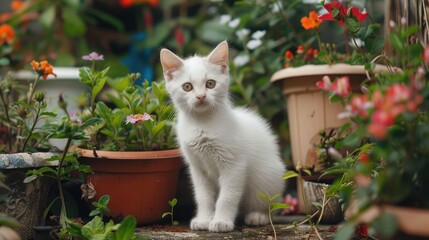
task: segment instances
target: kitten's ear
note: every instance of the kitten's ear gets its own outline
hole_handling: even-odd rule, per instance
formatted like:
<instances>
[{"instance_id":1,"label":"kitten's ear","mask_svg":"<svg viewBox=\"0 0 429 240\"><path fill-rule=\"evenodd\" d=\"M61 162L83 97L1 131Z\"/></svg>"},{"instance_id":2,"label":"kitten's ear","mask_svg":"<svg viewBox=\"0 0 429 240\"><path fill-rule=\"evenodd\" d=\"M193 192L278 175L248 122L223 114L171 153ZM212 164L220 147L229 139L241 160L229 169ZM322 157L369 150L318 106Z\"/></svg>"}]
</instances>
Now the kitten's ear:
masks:
<instances>
[{"instance_id":1,"label":"kitten's ear","mask_svg":"<svg viewBox=\"0 0 429 240\"><path fill-rule=\"evenodd\" d=\"M168 79L165 80L171 80L173 77L172 73L182 66L184 64L183 63L182 59L169 50L167 49L162 49L160 53L160 59L163 69L164 76Z\"/></svg>"},{"instance_id":2,"label":"kitten's ear","mask_svg":"<svg viewBox=\"0 0 429 240\"><path fill-rule=\"evenodd\" d=\"M208 57L208 61L214 64L220 65L224 67L225 70L228 65L229 51L227 42L225 41L223 41L210 53Z\"/></svg>"}]
</instances>

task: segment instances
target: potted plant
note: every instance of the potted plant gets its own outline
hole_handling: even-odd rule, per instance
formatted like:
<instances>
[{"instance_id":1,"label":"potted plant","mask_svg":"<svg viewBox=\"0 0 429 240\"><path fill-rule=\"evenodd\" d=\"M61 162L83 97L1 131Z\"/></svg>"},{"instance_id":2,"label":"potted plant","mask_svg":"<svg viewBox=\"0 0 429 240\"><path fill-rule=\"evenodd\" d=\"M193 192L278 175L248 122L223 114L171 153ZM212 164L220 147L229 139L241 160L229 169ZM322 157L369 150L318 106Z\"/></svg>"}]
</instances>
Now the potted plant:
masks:
<instances>
[{"instance_id":1,"label":"potted plant","mask_svg":"<svg viewBox=\"0 0 429 240\"><path fill-rule=\"evenodd\" d=\"M290 129L290 133L292 153L292 160L295 166L298 162L305 168L308 164L306 158L308 149L311 148L311 140L321 129L336 128L340 127L347 119L340 119L336 116L344 110L341 104L329 101L326 94L321 92L315 83L321 80L325 75L333 79L342 76L347 76L348 80L344 81L338 81L339 85L334 84L329 87L343 92L349 89L358 92L363 81L373 79L374 74L386 69L384 66L375 64L373 60L381 51L384 45L383 38L377 37L379 25L374 23L364 25L364 20L368 18L368 13L353 6L349 7L335 0L322 5L328 13L320 16L315 11L311 11L308 16L301 17L301 24L306 30L314 32L318 47L299 45L295 54L290 50L285 51L285 68L274 73L271 78L271 82L275 83L283 88L283 93L286 97L289 124L294 127ZM350 38L350 46L346 47L346 53L342 53L337 49L336 44L322 43L319 35L321 24L327 21L334 21L343 27L347 45Z\"/></svg>"},{"instance_id":2,"label":"potted plant","mask_svg":"<svg viewBox=\"0 0 429 240\"><path fill-rule=\"evenodd\" d=\"M42 214L46 205L47 195L52 182L46 178L41 178L31 183L24 183L23 181L26 177L26 171L33 169L38 169L48 166L54 166L58 163L54 161L46 161L45 159L52 157L55 153L47 151L49 144L47 144L47 134L43 127L38 126L38 122L43 119L44 120L54 117L56 114L46 110L46 101L44 97L44 93L40 91L36 91L38 80L46 79L49 74L55 75L52 66L46 61L39 62L33 61L32 66L37 75L34 82L29 87L27 92L24 91L26 87L17 83L11 74L7 74L2 71L0 78L0 125L4 127L1 135L2 143L0 146L0 169L5 175L5 182L13 191L8 192L6 201L0 205L1 211L6 213L20 221L23 224L17 229L23 238L27 238L31 237L33 233L33 227L42 221ZM6 66L0 70L6 70ZM18 100L17 96L22 96Z\"/></svg>"},{"instance_id":3,"label":"potted plant","mask_svg":"<svg viewBox=\"0 0 429 240\"><path fill-rule=\"evenodd\" d=\"M94 192L85 194L97 198L103 195L109 195L111 199L109 216L119 216L132 215L137 218L138 225L160 221L162 214L169 209L168 201L175 197L179 172L182 165L180 152L176 146L173 134L173 107L167 103L167 94L164 83L151 83L146 81L140 86L133 84L141 76L137 74L131 74L122 78L109 80L113 93L106 93L114 107L110 108L102 101L97 101L97 96L101 91L108 80L107 74L109 68L99 71L95 68L96 61L101 60L104 56L93 53L83 58L92 62L92 68L84 67L80 69L81 82L90 87L89 106L82 116L82 121L93 118L101 119L101 123L95 124L87 129L90 140L81 142L77 150L80 155L79 161L92 167L93 173L87 176L87 184Z\"/></svg>"},{"instance_id":4,"label":"potted plant","mask_svg":"<svg viewBox=\"0 0 429 240\"><path fill-rule=\"evenodd\" d=\"M417 41L411 41L420 27L413 25L407 26L407 21L404 17L399 25L390 20L390 32L389 37L392 54L390 58L390 62L403 70L394 72L387 72L377 75L374 83L368 86L367 91L363 93L353 93L347 97L339 99L347 106L345 114L356 124L356 128L344 139L343 144L358 148L358 154L347 154L340 158L338 165L329 171L343 172L343 179L335 184L339 194L343 196L349 208L347 222L338 233L339 238L344 239L351 238L351 230L360 223L368 223L369 231L381 238L392 238L398 231L402 234L393 238L428 237L427 226L421 222L429 218L429 195L426 190L429 186L429 179L426 174L429 169L426 141L429 137L428 124L428 87L429 47L423 45Z\"/></svg>"}]
</instances>

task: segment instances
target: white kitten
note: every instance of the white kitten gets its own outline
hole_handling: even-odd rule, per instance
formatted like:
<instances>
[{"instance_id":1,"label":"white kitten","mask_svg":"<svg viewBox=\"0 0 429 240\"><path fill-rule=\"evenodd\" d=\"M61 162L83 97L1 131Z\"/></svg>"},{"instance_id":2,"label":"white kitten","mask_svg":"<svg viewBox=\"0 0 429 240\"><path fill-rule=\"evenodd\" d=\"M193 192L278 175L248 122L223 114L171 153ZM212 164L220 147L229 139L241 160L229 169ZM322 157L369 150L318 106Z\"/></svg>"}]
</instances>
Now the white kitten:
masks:
<instances>
[{"instance_id":1,"label":"white kitten","mask_svg":"<svg viewBox=\"0 0 429 240\"><path fill-rule=\"evenodd\" d=\"M267 204L257 193L263 193L269 196L276 194L282 194L284 187L283 175L285 167L279 155L279 150L275 137L264 120L251 111L241 108L235 108L231 106L228 93L229 80L228 59L228 45L226 40L217 46L207 57L196 56L183 60L167 49L162 49L160 55L167 89L177 110L177 135L181 151L189 167L194 188L197 207L197 215L191 222L191 230L207 230L215 232L233 231L235 219L240 212L245 218L245 223L249 225L268 225Z\"/></svg>"}]
</instances>

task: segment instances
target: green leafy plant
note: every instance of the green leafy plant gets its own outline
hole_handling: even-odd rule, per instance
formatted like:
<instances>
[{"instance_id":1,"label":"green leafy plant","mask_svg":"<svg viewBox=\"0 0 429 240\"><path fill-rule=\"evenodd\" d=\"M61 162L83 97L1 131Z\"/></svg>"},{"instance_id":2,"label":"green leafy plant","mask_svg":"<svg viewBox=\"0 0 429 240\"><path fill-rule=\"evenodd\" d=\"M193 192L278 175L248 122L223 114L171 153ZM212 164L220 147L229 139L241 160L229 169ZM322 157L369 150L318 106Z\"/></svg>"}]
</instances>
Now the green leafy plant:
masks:
<instances>
[{"instance_id":1,"label":"green leafy plant","mask_svg":"<svg viewBox=\"0 0 429 240\"><path fill-rule=\"evenodd\" d=\"M125 217L120 223L116 224L111 220L105 224L100 216L95 216L93 219L84 225L79 224L73 221L68 220L68 225L67 232L70 236L77 237L83 240L92 240L96 239L101 240L143 240L148 238L143 237L135 235L135 231L137 223L134 217L130 216Z\"/></svg>"},{"instance_id":2,"label":"green leafy plant","mask_svg":"<svg viewBox=\"0 0 429 240\"><path fill-rule=\"evenodd\" d=\"M275 227L273 223L272 217L272 213L277 210L280 209L290 208L289 207L289 205L285 203L272 202L281 195L280 194L276 194L270 197L265 194L261 193L258 193L258 195L266 201L268 205L268 213L269 221L273 231L274 237L274 239L277 239L277 235Z\"/></svg>"},{"instance_id":3,"label":"green leafy plant","mask_svg":"<svg viewBox=\"0 0 429 240\"><path fill-rule=\"evenodd\" d=\"M48 120L57 117L55 113L46 110L47 104L44 93L40 91L36 91L37 83L42 79L46 79L48 75L57 75L52 71L53 67L46 61L39 62L33 61L32 63L33 69L37 74L34 81L27 86L16 81L12 74L8 74L4 77L0 76L0 126L5 126L5 131L1 136L2 142L6 144L2 148L6 153L11 153L28 151L35 152L37 149L46 145L47 135L43 128L37 125L42 120ZM17 100L16 96L25 95Z\"/></svg>"},{"instance_id":4,"label":"green leafy plant","mask_svg":"<svg viewBox=\"0 0 429 240\"><path fill-rule=\"evenodd\" d=\"M94 216L98 215L102 218L103 218L103 214L110 212L110 211L107 206L110 200L110 199L109 195L103 195L102 198L101 196L97 202L92 202L92 205L96 208L90 212L89 215L90 216Z\"/></svg>"},{"instance_id":5,"label":"green leafy plant","mask_svg":"<svg viewBox=\"0 0 429 240\"><path fill-rule=\"evenodd\" d=\"M84 131L87 127L98 122L100 120L94 117L82 124L79 119L73 119L68 115L66 115L65 119L59 123L54 123L46 124L44 128L49 133L48 137L63 138L67 139L67 141L63 151L60 155L55 155L45 161L58 161L58 165L55 167L48 167L48 166L37 169L29 170L27 173L28 176L24 179L24 183L28 183L36 179L41 176L45 176L53 178L56 182L59 193L59 197L53 200L55 201L59 199L61 203L60 220L60 227L65 228L66 226L67 212L62 183L66 181L69 181L76 172L83 173L88 173L92 170L86 165L82 165L77 161L77 157L73 152L69 151L73 140L81 140L87 138L87 136ZM51 203L48 208L53 205Z\"/></svg>"},{"instance_id":6,"label":"green leafy plant","mask_svg":"<svg viewBox=\"0 0 429 240\"><path fill-rule=\"evenodd\" d=\"M164 82L160 83L144 81L140 86L134 84L137 79L140 78L140 74L130 74L121 78L111 79L106 77L109 67L99 72L95 68L95 61L102 59L95 56L103 56L94 53L94 58L90 59L93 63L92 68L84 67L80 69L81 82L87 85L90 89L89 99L90 99L89 110L90 114L82 116L83 120L90 118L97 118L102 121L98 124L94 125L86 130L91 140L82 142L82 146L89 149L95 149L116 151L159 150L171 149L176 147L175 140L173 134L173 125L174 113L172 105L167 103L168 99L168 95L166 91ZM103 101L96 101L97 96L103 88L106 82L111 86L111 92L106 95L115 106L111 107L107 106Z\"/></svg>"},{"instance_id":7,"label":"green leafy plant","mask_svg":"<svg viewBox=\"0 0 429 240\"><path fill-rule=\"evenodd\" d=\"M418 26L413 25L407 26L407 19L402 19L400 24L391 21L389 37L391 55L386 55L392 65L390 70L376 75L373 81L365 85L363 93L349 93L344 97L333 100L340 101L346 105L347 112L345 113L356 126L352 131L343 141L344 145L360 149L356 153L343 156L340 160L338 166L328 171L344 171L343 176L346 181L341 184L346 185L350 184L352 187L339 188L339 192L347 201L347 205L351 203L351 198L359 208L339 232L341 236L351 237L349 230L359 222L359 216L375 205L393 205L429 209L429 194L423 190L429 188L429 180L427 173L429 166L426 160L428 156L429 119L428 86L429 47L409 39L417 39ZM370 231L385 237L391 237L398 227L392 215L382 214L369 224Z\"/></svg>"},{"instance_id":8,"label":"green leafy plant","mask_svg":"<svg viewBox=\"0 0 429 240\"><path fill-rule=\"evenodd\" d=\"M162 218L164 218L168 216L170 216L172 226L173 225L179 225L179 222L174 220L174 208L177 204L177 199L175 198L170 201L169 202L170 207L171 205L171 210L170 212L166 212L162 214Z\"/></svg>"}]
</instances>

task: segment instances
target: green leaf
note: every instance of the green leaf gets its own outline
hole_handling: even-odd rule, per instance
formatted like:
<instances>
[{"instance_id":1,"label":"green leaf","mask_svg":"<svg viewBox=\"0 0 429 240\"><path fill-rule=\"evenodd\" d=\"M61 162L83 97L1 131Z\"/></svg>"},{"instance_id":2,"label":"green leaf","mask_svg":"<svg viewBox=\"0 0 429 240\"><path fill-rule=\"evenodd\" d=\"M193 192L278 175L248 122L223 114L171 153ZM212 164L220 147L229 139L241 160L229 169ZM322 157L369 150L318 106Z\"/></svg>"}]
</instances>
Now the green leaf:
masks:
<instances>
[{"instance_id":1,"label":"green leaf","mask_svg":"<svg viewBox=\"0 0 429 240\"><path fill-rule=\"evenodd\" d=\"M150 37L146 38L142 43L137 46L140 48L155 48L161 45L167 38L171 32L171 30L170 25L166 22L163 21L162 23L156 25L152 32Z\"/></svg>"},{"instance_id":2,"label":"green leaf","mask_svg":"<svg viewBox=\"0 0 429 240\"><path fill-rule=\"evenodd\" d=\"M109 195L103 195L98 201L98 203L102 204L103 206L107 206L110 200L110 199Z\"/></svg>"},{"instance_id":3,"label":"green leaf","mask_svg":"<svg viewBox=\"0 0 429 240\"><path fill-rule=\"evenodd\" d=\"M39 21L42 26L46 29L52 29L55 18L56 12L56 5L54 4L50 5L45 11L43 11L39 18Z\"/></svg>"},{"instance_id":4,"label":"green leaf","mask_svg":"<svg viewBox=\"0 0 429 240\"><path fill-rule=\"evenodd\" d=\"M274 194L274 195L270 197L270 202L271 202L275 199L281 195L279 194Z\"/></svg>"},{"instance_id":5,"label":"green leaf","mask_svg":"<svg viewBox=\"0 0 429 240\"><path fill-rule=\"evenodd\" d=\"M286 209L291 207L288 204L284 203L272 203L270 207L270 210L273 211L274 211L278 209Z\"/></svg>"},{"instance_id":6,"label":"green leaf","mask_svg":"<svg viewBox=\"0 0 429 240\"><path fill-rule=\"evenodd\" d=\"M334 238L336 240L338 240L351 239L353 234L354 234L355 230L355 226L352 224L348 223L344 225L335 233Z\"/></svg>"},{"instance_id":7,"label":"green leaf","mask_svg":"<svg viewBox=\"0 0 429 240\"><path fill-rule=\"evenodd\" d=\"M177 202L177 199L176 198L172 199L170 202L169 200L169 205L172 207L176 206Z\"/></svg>"},{"instance_id":8,"label":"green leaf","mask_svg":"<svg viewBox=\"0 0 429 240\"><path fill-rule=\"evenodd\" d=\"M173 221L173 225L175 226L179 225L179 222L177 221Z\"/></svg>"},{"instance_id":9,"label":"green leaf","mask_svg":"<svg viewBox=\"0 0 429 240\"><path fill-rule=\"evenodd\" d=\"M23 180L24 183L28 183L33 181L37 179L39 177L36 175L32 175L27 177Z\"/></svg>"},{"instance_id":10,"label":"green leaf","mask_svg":"<svg viewBox=\"0 0 429 240\"><path fill-rule=\"evenodd\" d=\"M166 212L162 214L162 218L166 217L172 214L170 213L172 212Z\"/></svg>"},{"instance_id":11,"label":"green leaf","mask_svg":"<svg viewBox=\"0 0 429 240\"><path fill-rule=\"evenodd\" d=\"M85 84L91 87L91 82L92 84L91 78L92 80L91 73L91 69L88 67L82 67L79 69L79 73L80 81Z\"/></svg>"},{"instance_id":12,"label":"green leaf","mask_svg":"<svg viewBox=\"0 0 429 240\"><path fill-rule=\"evenodd\" d=\"M66 36L73 37L78 37L83 35L86 31L86 26L81 17L77 13L75 9L68 7L63 7L62 10L62 15L64 22L63 27L63 31Z\"/></svg>"},{"instance_id":13,"label":"green leaf","mask_svg":"<svg viewBox=\"0 0 429 240\"><path fill-rule=\"evenodd\" d=\"M103 88L107 80L107 76L106 78L105 75L109 69L111 67L108 67L96 75L95 79L96 81L95 85L92 90L92 98L96 99L95 98L100 92Z\"/></svg>"},{"instance_id":14,"label":"green leaf","mask_svg":"<svg viewBox=\"0 0 429 240\"><path fill-rule=\"evenodd\" d=\"M298 177L299 175L298 173L294 171L289 170L283 175L283 179L286 180L291 178Z\"/></svg>"},{"instance_id":15,"label":"green leaf","mask_svg":"<svg viewBox=\"0 0 429 240\"><path fill-rule=\"evenodd\" d=\"M98 18L114 27L117 31L123 31L124 29L124 24L117 18L112 15L108 14L107 14L103 11L93 8L87 8L87 11Z\"/></svg>"},{"instance_id":16,"label":"green leaf","mask_svg":"<svg viewBox=\"0 0 429 240\"><path fill-rule=\"evenodd\" d=\"M308 169L303 169L303 172L310 176L312 175L311 171Z\"/></svg>"},{"instance_id":17,"label":"green leaf","mask_svg":"<svg viewBox=\"0 0 429 240\"><path fill-rule=\"evenodd\" d=\"M135 218L132 216L127 216L120 224L116 232L116 239L125 240L130 240L133 238L137 223Z\"/></svg>"},{"instance_id":18,"label":"green leaf","mask_svg":"<svg viewBox=\"0 0 429 240\"><path fill-rule=\"evenodd\" d=\"M392 46L396 49L400 51L403 50L404 46L403 43L399 37L399 36L393 33L389 35L389 40Z\"/></svg>"},{"instance_id":19,"label":"green leaf","mask_svg":"<svg viewBox=\"0 0 429 240\"><path fill-rule=\"evenodd\" d=\"M380 234L384 237L389 238L393 236L396 232L397 231L398 225L397 221L394 215L387 213L384 212L372 222L372 225L378 232Z\"/></svg>"},{"instance_id":20,"label":"green leaf","mask_svg":"<svg viewBox=\"0 0 429 240\"><path fill-rule=\"evenodd\" d=\"M262 193L258 193L259 196L262 197L268 204L270 202L270 198L266 195Z\"/></svg>"},{"instance_id":21,"label":"green leaf","mask_svg":"<svg viewBox=\"0 0 429 240\"><path fill-rule=\"evenodd\" d=\"M167 120L164 120L160 122L153 127L151 131L152 133L152 137L154 137L163 129L167 122Z\"/></svg>"},{"instance_id":22,"label":"green leaf","mask_svg":"<svg viewBox=\"0 0 429 240\"><path fill-rule=\"evenodd\" d=\"M207 21L202 24L197 28L196 32L199 38L208 42L214 43L215 42L220 42L226 39L233 33L234 29L233 29L226 25L222 25L217 21L212 20L214 21Z\"/></svg>"}]
</instances>

